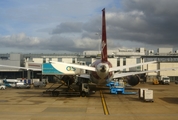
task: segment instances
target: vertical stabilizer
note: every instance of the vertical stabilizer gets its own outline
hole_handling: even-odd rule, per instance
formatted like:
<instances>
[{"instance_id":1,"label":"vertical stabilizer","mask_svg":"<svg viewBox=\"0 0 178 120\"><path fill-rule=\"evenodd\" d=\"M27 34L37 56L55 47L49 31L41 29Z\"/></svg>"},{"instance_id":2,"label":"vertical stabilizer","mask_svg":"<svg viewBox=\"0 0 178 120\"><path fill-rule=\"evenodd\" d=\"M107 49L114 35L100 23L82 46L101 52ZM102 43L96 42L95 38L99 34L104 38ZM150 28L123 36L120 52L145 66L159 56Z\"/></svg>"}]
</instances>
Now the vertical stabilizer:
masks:
<instances>
[{"instance_id":1,"label":"vertical stabilizer","mask_svg":"<svg viewBox=\"0 0 178 120\"><path fill-rule=\"evenodd\" d=\"M102 62L107 62L107 47L106 34L106 26L105 13L105 7L102 11L102 41L101 46L102 44L101 55L102 58L101 59Z\"/></svg>"}]
</instances>

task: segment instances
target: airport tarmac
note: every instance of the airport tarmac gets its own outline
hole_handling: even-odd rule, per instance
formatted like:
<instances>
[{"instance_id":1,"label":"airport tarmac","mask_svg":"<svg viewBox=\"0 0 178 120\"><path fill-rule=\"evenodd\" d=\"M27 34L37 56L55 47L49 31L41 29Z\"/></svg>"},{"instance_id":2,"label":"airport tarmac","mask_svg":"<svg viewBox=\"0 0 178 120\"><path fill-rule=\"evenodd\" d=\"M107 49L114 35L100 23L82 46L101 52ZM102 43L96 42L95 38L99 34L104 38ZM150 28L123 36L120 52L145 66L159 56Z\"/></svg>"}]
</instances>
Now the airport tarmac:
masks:
<instances>
[{"instance_id":1,"label":"airport tarmac","mask_svg":"<svg viewBox=\"0 0 178 120\"><path fill-rule=\"evenodd\" d=\"M109 93L109 88L101 90L104 97L109 114L105 116L103 109L100 91L98 91L94 94L89 97L79 97L73 96L71 97L67 96L51 97L47 95L43 96L42 93L45 89L16 89L8 88L5 90L0 90L0 120L60 120L103 120L136 120L178 120L178 85L172 83L169 85L153 85L145 83L146 84L140 84L134 87L129 89L128 91L134 91L138 92L138 88L146 88L154 90L154 102L146 102L139 99L138 94L134 95L123 95L119 94L117 95Z\"/></svg>"}]
</instances>

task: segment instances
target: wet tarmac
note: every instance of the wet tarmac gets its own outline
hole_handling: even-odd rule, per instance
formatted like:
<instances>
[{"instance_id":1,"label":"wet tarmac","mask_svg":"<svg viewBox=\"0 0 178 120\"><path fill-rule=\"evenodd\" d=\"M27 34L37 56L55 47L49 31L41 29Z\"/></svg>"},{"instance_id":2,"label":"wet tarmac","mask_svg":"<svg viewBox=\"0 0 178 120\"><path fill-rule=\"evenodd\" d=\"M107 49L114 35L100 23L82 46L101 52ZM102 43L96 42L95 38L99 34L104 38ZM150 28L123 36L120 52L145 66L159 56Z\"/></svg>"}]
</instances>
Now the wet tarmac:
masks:
<instances>
[{"instance_id":1,"label":"wet tarmac","mask_svg":"<svg viewBox=\"0 0 178 120\"><path fill-rule=\"evenodd\" d=\"M16 89L8 88L5 90L0 90L0 120L60 120L104 120L138 120L178 120L178 85L172 83L169 85L162 85L140 84L131 88L127 88L126 91L130 91L137 92L139 88L147 88L153 90L154 97L154 102L146 102L140 99L139 98L138 94L134 95L110 94L109 88L102 88L102 93L104 96L109 115L105 115L104 112L100 92L98 91L94 94L90 95L89 97L67 96L52 97L48 95L44 95L41 93L45 90L40 88L38 89L30 88L32 89Z\"/></svg>"}]
</instances>

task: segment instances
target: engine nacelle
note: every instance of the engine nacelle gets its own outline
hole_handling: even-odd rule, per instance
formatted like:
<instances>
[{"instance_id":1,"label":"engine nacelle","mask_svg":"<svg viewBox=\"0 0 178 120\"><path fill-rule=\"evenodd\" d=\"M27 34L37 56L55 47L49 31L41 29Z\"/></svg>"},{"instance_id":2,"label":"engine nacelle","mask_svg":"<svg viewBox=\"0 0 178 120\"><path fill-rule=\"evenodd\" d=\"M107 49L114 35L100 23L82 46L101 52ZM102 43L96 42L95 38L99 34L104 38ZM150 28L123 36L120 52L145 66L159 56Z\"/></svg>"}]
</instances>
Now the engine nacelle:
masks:
<instances>
[{"instance_id":1,"label":"engine nacelle","mask_svg":"<svg viewBox=\"0 0 178 120\"><path fill-rule=\"evenodd\" d=\"M139 84L140 80L140 78L138 76L134 75L133 76L129 76L125 79L127 79L127 83L132 86L134 86L138 84Z\"/></svg>"}]
</instances>

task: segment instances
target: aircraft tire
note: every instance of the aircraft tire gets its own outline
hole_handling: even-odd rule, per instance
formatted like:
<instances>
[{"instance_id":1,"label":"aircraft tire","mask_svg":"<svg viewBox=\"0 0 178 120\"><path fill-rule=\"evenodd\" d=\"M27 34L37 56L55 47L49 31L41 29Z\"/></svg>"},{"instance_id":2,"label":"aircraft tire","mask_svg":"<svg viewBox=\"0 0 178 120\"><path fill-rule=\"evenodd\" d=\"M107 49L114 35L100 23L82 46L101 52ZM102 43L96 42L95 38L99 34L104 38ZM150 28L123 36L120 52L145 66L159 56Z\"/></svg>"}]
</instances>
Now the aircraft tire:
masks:
<instances>
[{"instance_id":1,"label":"aircraft tire","mask_svg":"<svg viewBox=\"0 0 178 120\"><path fill-rule=\"evenodd\" d=\"M82 98L83 97L87 96L86 95L86 94L83 90L81 93Z\"/></svg>"},{"instance_id":2,"label":"aircraft tire","mask_svg":"<svg viewBox=\"0 0 178 120\"><path fill-rule=\"evenodd\" d=\"M52 95L54 97L56 97L60 94L57 92L53 92Z\"/></svg>"}]
</instances>

